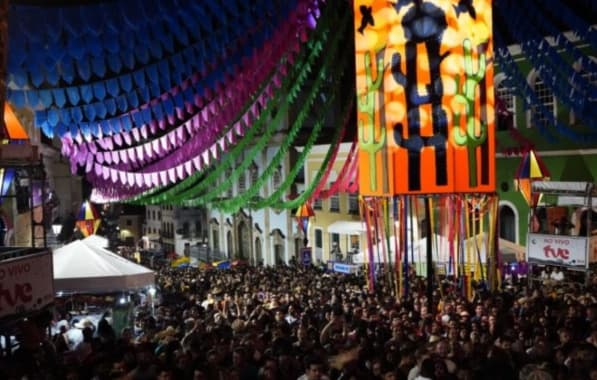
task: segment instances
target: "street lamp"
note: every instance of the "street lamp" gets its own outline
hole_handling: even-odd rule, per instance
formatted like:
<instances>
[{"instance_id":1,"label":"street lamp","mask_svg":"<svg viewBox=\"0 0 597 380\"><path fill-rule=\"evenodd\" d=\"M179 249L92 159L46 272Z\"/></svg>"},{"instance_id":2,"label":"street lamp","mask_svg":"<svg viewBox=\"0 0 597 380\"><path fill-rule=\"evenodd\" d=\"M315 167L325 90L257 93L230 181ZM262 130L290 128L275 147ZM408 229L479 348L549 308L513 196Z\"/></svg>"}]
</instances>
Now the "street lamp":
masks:
<instances>
[{"instance_id":1,"label":"street lamp","mask_svg":"<svg viewBox=\"0 0 597 380\"><path fill-rule=\"evenodd\" d=\"M62 230L62 219L59 217L58 217L52 222L51 229L52 227L52 231L56 237L59 236Z\"/></svg>"},{"instance_id":2,"label":"street lamp","mask_svg":"<svg viewBox=\"0 0 597 380\"><path fill-rule=\"evenodd\" d=\"M148 293L150 297L151 301L151 308L152 316L154 316L155 308L155 304L154 300L155 300L156 291L155 287L151 286L148 290Z\"/></svg>"}]
</instances>

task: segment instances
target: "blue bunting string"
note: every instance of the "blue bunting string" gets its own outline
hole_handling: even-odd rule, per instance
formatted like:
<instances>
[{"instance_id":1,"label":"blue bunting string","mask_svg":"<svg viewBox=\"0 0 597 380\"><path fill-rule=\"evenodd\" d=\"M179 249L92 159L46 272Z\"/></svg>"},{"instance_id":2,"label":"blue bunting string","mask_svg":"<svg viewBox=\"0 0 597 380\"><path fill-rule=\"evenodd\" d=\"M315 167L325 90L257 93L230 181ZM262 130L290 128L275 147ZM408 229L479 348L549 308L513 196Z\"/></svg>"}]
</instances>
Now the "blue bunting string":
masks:
<instances>
[{"instance_id":1,"label":"blue bunting string","mask_svg":"<svg viewBox=\"0 0 597 380\"><path fill-rule=\"evenodd\" d=\"M555 142L555 137L549 129L549 125L554 126L557 133L566 137L574 141L597 141L597 134L591 134L579 133L573 129L563 124L539 101L527 82L525 76L521 73L519 68L510 54L507 48L499 49L495 56L498 66L506 75L507 85L515 89L516 93L524 100L523 104L525 111L531 111L532 123L546 140L550 142ZM536 119L536 112L546 120L546 125ZM498 45L502 43L499 33L494 35Z\"/></svg>"},{"instance_id":2,"label":"blue bunting string","mask_svg":"<svg viewBox=\"0 0 597 380\"><path fill-rule=\"evenodd\" d=\"M124 89L130 89L138 92L144 103L149 103L148 92L146 86L145 77L156 78L156 66L158 66L160 71L165 74L169 73L168 72L167 64L150 65L144 70L133 73L133 80L139 87L133 90L130 76L120 76L120 86ZM117 97L118 111L127 113L129 109L138 107L137 95L133 92L126 98L121 96ZM224 81L224 76L222 71L216 71L203 78L204 86L215 89L215 85ZM172 60L176 66L182 67L179 71L175 71L173 74L178 80L182 81L182 71L188 70L181 55L175 55ZM107 93L112 95L117 93L117 83L113 78L105 82L108 87ZM151 93L152 97L156 98L161 95L160 86L156 85L150 85ZM105 100L103 106L111 116L114 116L111 108L110 100ZM86 121L94 121L98 113L85 112L84 114L92 119L87 118ZM195 93L200 95L203 93L203 89L198 82L194 87ZM240 51L230 57L237 62L241 61ZM74 96L70 98L71 102L78 103L80 99ZM60 115L70 112L64 108L60 111ZM123 99L129 99L128 109L124 103ZM158 76L163 79L168 78L168 74ZM188 93L186 98L191 99L192 94ZM86 97L83 99L86 103L90 99ZM136 120L133 120L134 125L138 127ZM93 107L98 107L96 102ZM165 85L164 80L160 84ZM170 117L174 113L168 113ZM75 90L70 89L74 94ZM40 118L40 123L44 120ZM80 121L76 118L77 122Z\"/></svg>"},{"instance_id":3,"label":"blue bunting string","mask_svg":"<svg viewBox=\"0 0 597 380\"><path fill-rule=\"evenodd\" d=\"M214 88L217 82L221 83L225 80L223 72L219 71L216 71L209 74L204 80L206 86L210 88ZM188 101L192 101L194 94L201 94L203 91L198 82L195 85L186 89L186 96ZM135 92L130 92L128 99L128 106L135 108L139 106L138 98ZM137 93L140 93L144 103L149 103L148 92L144 86L136 89ZM156 91L152 91L152 96L155 98L161 97L162 98L172 96L169 94L160 94L158 86L149 86ZM123 97L118 97L119 110L123 110L125 106ZM145 79L141 77L136 77L135 82L140 85L145 84ZM86 120L90 121L94 120L93 113L85 112ZM111 107L108 105L109 99L103 102L105 107L112 116L114 116L110 109ZM114 81L106 82L108 85L108 92L115 92L109 88L114 85ZM59 111L61 115L67 114L69 110L68 108L64 108ZM158 120L159 120L164 116L160 113L155 115ZM137 127L141 127L136 120L132 120L133 124ZM179 108L182 108L181 103L183 97L179 97ZM171 112L167 112L171 117L175 111L171 108ZM152 69L148 69L148 71L155 72L155 67L152 65ZM96 107L100 107L101 102L93 104ZM39 121L43 122L41 113L39 116ZM177 62L182 65L182 61ZM129 77L123 77L123 79L127 79ZM74 108L70 108L71 113ZM195 93L191 91L195 89Z\"/></svg>"},{"instance_id":4,"label":"blue bunting string","mask_svg":"<svg viewBox=\"0 0 597 380\"><path fill-rule=\"evenodd\" d=\"M213 59L212 55L255 24L255 20L249 25L243 25L240 20L232 23L239 26L236 30L236 36L219 35L219 30L213 30L201 27L201 25L191 21L193 17L188 18L189 10L181 4L162 14L165 20L167 12L187 15L188 30L183 30L176 17L170 17L168 24L171 28L157 28L143 20L138 20L140 27L133 30L127 30L127 23L122 24L121 28L113 35L100 41L93 34L91 43L86 39L84 34L73 33L65 46L69 56L79 61L92 57L98 57L97 43L101 43L106 49L105 57L117 52L121 53L120 62L114 58L108 62L110 68L115 74L120 72L122 62L128 70L132 70L140 64L147 64L149 60L149 50L156 56L160 49L149 46L157 41L163 42L164 48L172 53L174 48L171 32L177 33L178 43L184 47L191 44L187 33L195 36L194 42L201 41L206 34L214 38L206 55L194 59L204 59L208 61ZM23 53L23 46L29 46L25 40L15 44L17 49L9 57L9 65L13 69L30 60L32 56L37 57L34 62L56 62L56 59L46 60L42 59L42 55L46 54L50 46L57 49L56 45L43 45L43 38L37 35L32 25L21 25L40 11L34 8L33 15L26 14L18 5L13 10L16 14L14 18L17 22L16 33L11 31L10 35L36 41L40 47L33 49L29 48ZM79 69L78 73L85 81L89 80L90 70L86 61ZM35 78L36 88L40 85L41 76L36 68L31 68L28 74ZM94 66L94 72L99 73L105 70L105 62L97 59ZM69 15L66 20L76 17L75 26L79 23L77 12L64 10ZM78 7L92 13L94 7ZM269 11L269 8L261 9L258 2L255 6L257 10ZM101 20L103 16L94 14L94 18ZM64 28L73 25L67 21ZM82 30L79 26L70 31ZM115 43L120 43L120 48L116 49ZM279 20L283 19L284 14L279 14ZM48 21L44 21L39 24L43 26ZM144 1L140 9L146 6ZM267 6L272 6L267 2L263 2ZM23 33L18 32L23 29L27 31Z\"/></svg>"},{"instance_id":5,"label":"blue bunting string","mask_svg":"<svg viewBox=\"0 0 597 380\"><path fill-rule=\"evenodd\" d=\"M544 38L539 42L530 38L541 33L531 29L529 25L537 24L539 20L532 20L533 16L526 15L525 18L532 17L524 22L516 17L507 18L507 23L517 40L524 41L521 45L526 56L535 67L539 76L550 88L558 100L572 109L576 115L585 121L588 126L593 126L597 119L595 111L586 106L586 102L596 90L582 75L577 75L576 71L561 57L562 52L556 52ZM575 89L579 93L571 92L571 88ZM522 16L522 12L517 15Z\"/></svg>"},{"instance_id":6,"label":"blue bunting string","mask_svg":"<svg viewBox=\"0 0 597 380\"><path fill-rule=\"evenodd\" d=\"M547 0L538 5L540 9L547 8L552 12L556 12L555 15L557 19L562 21L578 34L580 38L588 43L592 46L597 46L597 30L591 25L585 21L569 8L571 7L567 4L563 3L559 0Z\"/></svg>"},{"instance_id":7,"label":"blue bunting string","mask_svg":"<svg viewBox=\"0 0 597 380\"><path fill-rule=\"evenodd\" d=\"M563 54L569 54L573 56L575 60L587 63L583 69L589 72L597 67L591 60L571 43L562 33L558 33L555 27L547 20L539 19L535 13L530 8L526 8L531 15L531 19L524 23L526 30L530 26L538 31L537 25L541 25L545 27L538 32L544 34L550 34L554 37L556 42L563 40L570 42L566 45L571 49L567 49L563 52L559 52L544 38L541 43L533 40L536 50L536 56L547 54L548 59L545 61L553 67L551 69L564 75L558 82L559 86L565 89L559 93L566 103L572 101L584 107L586 98L596 98L597 90L594 85L576 71L571 64L563 58ZM575 92L579 92L583 95L575 98L569 94L567 83L574 88ZM594 119L597 114L593 113L590 117ZM579 109L574 111L580 113ZM592 112L589 108L587 111Z\"/></svg>"}]
</instances>

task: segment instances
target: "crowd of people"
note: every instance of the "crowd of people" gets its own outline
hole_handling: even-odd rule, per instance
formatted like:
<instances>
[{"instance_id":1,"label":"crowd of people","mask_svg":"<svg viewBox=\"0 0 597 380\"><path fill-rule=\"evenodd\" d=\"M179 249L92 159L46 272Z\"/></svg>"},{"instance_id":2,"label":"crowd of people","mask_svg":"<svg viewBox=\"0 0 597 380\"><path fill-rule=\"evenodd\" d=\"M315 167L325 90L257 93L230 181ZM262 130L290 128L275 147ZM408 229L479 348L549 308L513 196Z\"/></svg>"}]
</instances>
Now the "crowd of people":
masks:
<instances>
[{"instance_id":1,"label":"crowd of people","mask_svg":"<svg viewBox=\"0 0 597 380\"><path fill-rule=\"evenodd\" d=\"M294 380L337 379L432 380L455 379L534 379L597 380L597 278L593 277L588 285L558 281L529 287L529 282L505 284L498 290L491 292L479 285L471 299L466 298L454 282L444 278L432 293L427 293L424 279L413 277L408 295L394 297L393 290L380 279L373 292L369 291L364 276L329 273L320 268L295 266L239 267L222 270L175 269L165 266L157 270L158 301L152 302L148 296L136 306L131 326L116 332L107 314L97 323L65 321L51 337L44 329L28 329L18 350L9 357L1 358L0 375L1 379L135 379L211 379L218 380L289 379ZM80 341L73 342L72 328L80 329ZM64 318L60 315L54 315L55 322Z\"/></svg>"}]
</instances>

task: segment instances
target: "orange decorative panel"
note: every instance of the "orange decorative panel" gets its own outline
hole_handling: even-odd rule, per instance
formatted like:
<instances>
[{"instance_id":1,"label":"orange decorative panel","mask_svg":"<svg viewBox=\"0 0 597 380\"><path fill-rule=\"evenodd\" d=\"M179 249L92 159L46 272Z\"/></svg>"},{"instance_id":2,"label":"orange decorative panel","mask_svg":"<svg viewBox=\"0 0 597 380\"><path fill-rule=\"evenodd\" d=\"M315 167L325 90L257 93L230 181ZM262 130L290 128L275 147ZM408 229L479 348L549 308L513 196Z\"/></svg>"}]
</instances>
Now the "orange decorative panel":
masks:
<instances>
[{"instance_id":1,"label":"orange decorative panel","mask_svg":"<svg viewBox=\"0 0 597 380\"><path fill-rule=\"evenodd\" d=\"M495 192L495 167L492 22L491 0L421 1L354 0L354 7L359 153L359 186L361 195L375 195Z\"/></svg>"}]
</instances>

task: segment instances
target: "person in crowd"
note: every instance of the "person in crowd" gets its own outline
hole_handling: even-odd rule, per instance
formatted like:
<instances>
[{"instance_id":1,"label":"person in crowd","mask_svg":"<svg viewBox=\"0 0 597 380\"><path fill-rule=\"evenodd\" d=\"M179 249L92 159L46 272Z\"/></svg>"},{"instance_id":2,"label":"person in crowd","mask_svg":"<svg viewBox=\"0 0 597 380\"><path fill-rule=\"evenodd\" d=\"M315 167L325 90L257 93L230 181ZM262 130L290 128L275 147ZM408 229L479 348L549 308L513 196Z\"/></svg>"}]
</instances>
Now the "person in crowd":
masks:
<instances>
[{"instance_id":1,"label":"person in crowd","mask_svg":"<svg viewBox=\"0 0 597 380\"><path fill-rule=\"evenodd\" d=\"M159 301L154 307L139 298L132 326L116 331L109 314L104 315L95 326L84 320L56 323L53 335L44 336L43 329L27 330L26 343L10 360L0 359L0 379L36 378L42 372L45 379L79 378L84 379L285 379L380 379L411 380L474 379L562 378L567 380L588 379L597 374L591 365L597 361L597 282L594 273L587 286L572 286L567 282L551 279L552 269L547 277L550 287L513 283L491 292L484 288L469 300L457 285L457 279L446 278L430 303L424 282L412 272L410 292L397 296L379 277L374 291L369 291L364 276L326 273L323 268L279 265L205 270L157 267L156 287L159 291Z\"/></svg>"}]
</instances>

